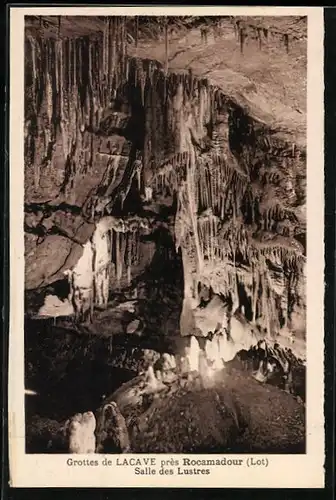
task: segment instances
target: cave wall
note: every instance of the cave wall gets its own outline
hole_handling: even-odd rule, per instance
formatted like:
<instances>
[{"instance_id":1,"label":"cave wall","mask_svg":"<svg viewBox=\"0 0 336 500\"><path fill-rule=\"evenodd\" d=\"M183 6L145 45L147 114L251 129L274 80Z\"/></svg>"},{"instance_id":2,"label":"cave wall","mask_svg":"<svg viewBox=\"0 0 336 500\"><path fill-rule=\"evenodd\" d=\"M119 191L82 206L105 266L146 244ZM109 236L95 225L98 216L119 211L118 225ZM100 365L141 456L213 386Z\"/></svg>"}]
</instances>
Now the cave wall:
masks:
<instances>
[{"instance_id":1,"label":"cave wall","mask_svg":"<svg viewBox=\"0 0 336 500\"><path fill-rule=\"evenodd\" d=\"M142 272L148 264L148 255L139 263L137 250L140 237L167 223L161 211L167 206L174 221L169 227L183 262L184 296L180 325L181 334L190 334L197 329L197 311L200 305L199 282L204 284L227 303L231 312L240 311L269 335L287 327L305 331L305 151L279 139L271 128L250 118L248 114L219 89L187 72L165 74L158 62L128 57L125 28L118 18L106 22L103 32L80 38L38 38L27 31L25 51L25 226L26 289L33 290L69 276L77 276L77 288L88 291L87 305L107 303L107 288L130 283L137 265ZM148 208L156 213L156 217L148 219ZM85 259L87 272L80 271ZM88 283L79 282L84 274Z\"/></svg>"}]
</instances>

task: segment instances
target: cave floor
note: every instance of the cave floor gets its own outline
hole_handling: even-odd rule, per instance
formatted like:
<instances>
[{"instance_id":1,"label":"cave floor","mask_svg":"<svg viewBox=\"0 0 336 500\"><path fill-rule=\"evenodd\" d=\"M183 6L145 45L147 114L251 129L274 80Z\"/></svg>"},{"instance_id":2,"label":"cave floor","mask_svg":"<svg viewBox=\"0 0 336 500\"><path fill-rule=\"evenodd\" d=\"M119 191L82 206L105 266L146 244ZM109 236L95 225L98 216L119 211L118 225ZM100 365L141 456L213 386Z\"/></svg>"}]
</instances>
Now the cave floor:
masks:
<instances>
[{"instance_id":1,"label":"cave floor","mask_svg":"<svg viewBox=\"0 0 336 500\"><path fill-rule=\"evenodd\" d=\"M305 406L294 397L277 387L261 384L252 378L251 373L235 368L228 369L214 385L206 387L198 380L194 380L179 388L156 396L145 413L134 416L131 410L124 413L130 435L132 453L291 453L305 453ZM58 452L52 450L48 451L48 445L60 431L64 422L45 416L41 417L36 414L31 414L27 419L27 453L39 453ZM137 419L137 433L131 423Z\"/></svg>"},{"instance_id":2,"label":"cave floor","mask_svg":"<svg viewBox=\"0 0 336 500\"><path fill-rule=\"evenodd\" d=\"M224 375L224 379L212 387L198 387L194 385L178 391L170 397L162 398L155 405L155 411L148 421L147 428L134 440L133 447L136 452L149 453L294 453L305 453L305 412L304 405L298 402L293 396L275 387L258 383L247 373L233 368Z\"/></svg>"}]
</instances>

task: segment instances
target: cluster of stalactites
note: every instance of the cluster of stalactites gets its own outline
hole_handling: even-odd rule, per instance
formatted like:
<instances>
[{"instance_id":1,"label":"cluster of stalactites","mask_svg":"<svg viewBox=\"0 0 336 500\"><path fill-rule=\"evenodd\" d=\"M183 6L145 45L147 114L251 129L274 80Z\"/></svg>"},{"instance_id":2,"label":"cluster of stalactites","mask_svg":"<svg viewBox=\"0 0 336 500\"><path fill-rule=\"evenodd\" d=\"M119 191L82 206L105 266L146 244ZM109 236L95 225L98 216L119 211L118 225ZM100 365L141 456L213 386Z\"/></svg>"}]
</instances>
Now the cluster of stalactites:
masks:
<instances>
[{"instance_id":1,"label":"cluster of stalactites","mask_svg":"<svg viewBox=\"0 0 336 500\"><path fill-rule=\"evenodd\" d=\"M178 206L175 223L176 246L181 247L186 256L186 260L191 259L196 266L198 276L204 277L203 270L209 267L215 271L209 278L209 285L219 293L230 298L237 307L241 306L241 290L245 290L245 295L250 302L250 309L253 321L259 321L268 332L276 330L290 318L292 304L288 297L295 295L293 288L301 275L304 262L302 248L292 247L285 240L279 241L260 243L252 238L252 233L248 231L242 206L247 204L252 216L251 227L258 227L261 221L264 230L272 230L274 222L290 219L294 215L279 203L268 206L261 205L257 192L250 188L247 175L230 163L224 155L212 154L201 155L189 149L182 154L175 155L161 163L154 180L154 190L162 192L165 188L177 193ZM281 291L269 277L269 262L280 267ZM221 266L222 271L218 277L218 270ZM199 258L202 265L197 266ZM178 126L183 129L183 123Z\"/></svg>"},{"instance_id":2,"label":"cluster of stalactites","mask_svg":"<svg viewBox=\"0 0 336 500\"><path fill-rule=\"evenodd\" d=\"M221 266L205 261L202 274L197 276L196 283L200 282L212 289L214 293L222 296L232 304L231 313L238 311L246 315L251 322L259 324L265 331L269 337L288 324L294 307L298 302L300 294L298 293L299 281L295 285L290 275L286 276L282 270L270 273L267 263L263 260L249 268L241 266L235 266L230 259L222 262Z\"/></svg>"},{"instance_id":3,"label":"cluster of stalactites","mask_svg":"<svg viewBox=\"0 0 336 500\"><path fill-rule=\"evenodd\" d=\"M215 292L230 298L236 309L242 306L242 290L249 301L252 320L260 322L268 333L279 330L280 326L287 323L291 315L295 291L301 275L305 260L302 254L302 249L290 245L286 239L282 238L262 243L255 240L245 223L239 208L249 186L242 174L219 159L206 163L199 161L199 157L195 156L194 170L190 168L189 156L185 165L185 177L180 183L178 191L178 205L175 226L175 234L177 246L182 248L188 259L195 259L198 253L196 243L200 246L201 266L197 267L197 261L193 260L197 270L196 275L209 283ZM265 217L284 218L284 209L276 204ZM223 210L218 210L218 201L223 195L227 208L239 198L234 210ZM188 190L188 178L192 174L199 184L198 192ZM279 275L275 280L270 277L269 263L281 268ZM190 209L190 194L196 207L207 207L199 216ZM164 172L165 180L169 180L169 175L173 175L171 169ZM197 222L195 232L193 221Z\"/></svg>"},{"instance_id":4,"label":"cluster of stalactites","mask_svg":"<svg viewBox=\"0 0 336 500\"><path fill-rule=\"evenodd\" d=\"M99 225L92 237L84 246L82 256L75 267L71 270L66 271L71 291L69 298L73 306L75 314L78 320L85 320L95 305L106 306L109 300L110 286L117 287L123 279L130 285L132 278L132 267L138 265L140 260L140 226L134 221L129 221L124 224L113 218L107 218L111 220L103 219L103 223Z\"/></svg>"},{"instance_id":5,"label":"cluster of stalactites","mask_svg":"<svg viewBox=\"0 0 336 500\"><path fill-rule=\"evenodd\" d=\"M237 261L246 265L256 265L267 260L278 266L280 265L288 274L292 273L297 276L302 274L305 259L299 249L294 247L290 247L284 239L271 241L267 243L261 243L253 238L247 228L241 221L230 221L224 224L210 211L198 218L198 233L203 255L208 261L230 259L233 263Z\"/></svg>"},{"instance_id":6,"label":"cluster of stalactites","mask_svg":"<svg viewBox=\"0 0 336 500\"><path fill-rule=\"evenodd\" d=\"M120 232L112 230L110 232L111 258L113 273L113 281L117 286L125 275L129 286L132 278L132 267L139 265L140 253L140 240L138 231L130 232Z\"/></svg>"},{"instance_id":7,"label":"cluster of stalactites","mask_svg":"<svg viewBox=\"0 0 336 500\"><path fill-rule=\"evenodd\" d=\"M96 256L95 263L99 261L100 242L105 239L106 241L102 254L102 266L96 266L93 270L94 276L98 273L103 272L108 268L108 274L109 286L113 283L116 287L125 277L129 285L131 283L132 271L132 267L138 266L140 258L140 231L144 228L142 222L136 219L124 220L111 217L106 217L98 226L98 234L102 234L96 245L94 237L92 241L93 252Z\"/></svg>"},{"instance_id":8,"label":"cluster of stalactites","mask_svg":"<svg viewBox=\"0 0 336 500\"><path fill-rule=\"evenodd\" d=\"M166 151L183 151L183 132L186 127L192 128L196 136L201 135L204 123L210 121L221 107L226 106L226 100L222 93L208 84L207 80L196 79L192 74L165 74L158 62L127 57L125 28L121 18L107 18L102 35L95 37L43 39L27 36L26 43L25 73L26 77L25 132L26 141L25 148L26 163L35 167L35 186L38 190L40 175L40 169L53 163L56 143L62 142L64 162L71 173L82 163L85 167L92 165L94 156L89 135L85 131L90 127L97 130L113 96L130 88L140 88L140 98L145 110L145 133L144 162L145 166L156 164L165 156Z\"/></svg>"},{"instance_id":9,"label":"cluster of stalactites","mask_svg":"<svg viewBox=\"0 0 336 500\"><path fill-rule=\"evenodd\" d=\"M303 250L302 246L295 240L291 239L291 247L283 237L281 242L260 244L260 248L249 241L245 217L242 208L242 204L249 205L252 214L250 224L252 228L261 224L263 230L274 230L274 224L285 221L296 223L295 213L278 202L266 204L261 204L258 197L249 186L247 176L232 166L223 158L216 156L205 161L199 156L195 156L196 158L193 171L188 171L189 157L181 155L174 159L176 164L169 160L167 167L160 172L160 182L161 186L172 181L171 189L177 186L179 190L179 198L178 215L182 212L188 213L187 207L190 199L185 195L187 175L192 175L197 187L194 191L196 205L198 213L198 231L202 244L203 249L211 247L210 240L214 240L212 254L223 253L225 259L230 252L232 260L237 252L248 262L259 258L259 254L288 263L287 267L299 269ZM177 175L182 166L184 171L183 175Z\"/></svg>"},{"instance_id":10,"label":"cluster of stalactites","mask_svg":"<svg viewBox=\"0 0 336 500\"><path fill-rule=\"evenodd\" d=\"M90 149L84 130L89 126L98 127L104 111L108 107L113 93L126 76L125 34L118 18L113 18L106 26L103 36L103 41L91 37L59 39L27 37L25 66L26 88L25 122L26 137L25 154L27 163L35 166L35 187L38 188L40 168L52 162L56 141L62 140L64 163ZM92 150L91 157L84 158L85 163L92 163ZM73 164L76 168L79 157Z\"/></svg>"},{"instance_id":11,"label":"cluster of stalactites","mask_svg":"<svg viewBox=\"0 0 336 500\"><path fill-rule=\"evenodd\" d=\"M288 219L293 215L279 203L268 208L261 206L258 196L250 187L248 176L223 154L198 154L195 144L204 132L205 125L214 117L215 112L224 106L228 107L212 89L204 85L198 93L191 91L190 75L181 75L170 79L167 88L168 113L162 114L168 122L164 130L176 130L174 148L177 152L164 161L156 156L156 149L163 151L160 145L161 126L156 118L148 118L147 123L148 154L156 168L152 178L153 192L165 194L176 193L178 205L175 222L175 239L177 248L181 247L186 261L192 261L191 268L195 265L197 275L202 277L202 272L208 265L218 272L218 266L225 270L219 280L213 275L210 280L210 287L217 283L221 290L217 292L230 296L235 304L239 304L240 298L239 289L247 289L254 321L262 319L268 332L272 329L274 323L279 324L279 296L282 301L282 316L289 318L290 308L285 299L290 292L278 293L274 290L274 284L268 279L269 269L269 261L281 266L281 277L285 280L284 289L288 291L300 274L304 260L301 248L293 248L283 242L278 241L261 244L253 240L246 228L245 215L241 208L245 204L253 219L248 222L252 227L262 225L262 229L271 230L274 222ZM150 109L155 114L160 97L157 93L152 97ZM251 283L247 283L251 268L254 269ZM241 272L241 264L247 267ZM172 95L169 92L175 85Z\"/></svg>"},{"instance_id":12,"label":"cluster of stalactites","mask_svg":"<svg viewBox=\"0 0 336 500\"><path fill-rule=\"evenodd\" d=\"M195 202L198 212L206 212L210 210L223 221L229 218L238 218L242 201L248 187L247 181L247 177L228 163L225 158L218 155L208 156L206 161L200 156L196 156L194 169L188 173L193 176L193 180L195 183L194 195L195 193ZM188 169L188 164L190 167L190 153L186 151L174 155L161 164L153 178L154 191L160 193L165 193L165 191L176 192L182 189L182 185L186 181Z\"/></svg>"},{"instance_id":13,"label":"cluster of stalactites","mask_svg":"<svg viewBox=\"0 0 336 500\"><path fill-rule=\"evenodd\" d=\"M26 43L25 73L25 160L27 165L34 166L35 176L35 188L38 189L41 169L53 163L56 144L62 144L64 165L72 174L82 166L86 168L92 165L94 158L92 136L87 130L97 130L114 96L123 91L126 81L133 86L139 86L143 89L147 78L152 79L152 74L157 68L152 64L128 57L126 53L126 34L122 20L116 17L107 19L103 33L97 37L45 39L27 36Z\"/></svg>"},{"instance_id":14,"label":"cluster of stalactites","mask_svg":"<svg viewBox=\"0 0 336 500\"><path fill-rule=\"evenodd\" d=\"M191 128L195 136L202 136L204 125L214 119L216 113L229 105L221 91L209 85L207 80L197 78L190 73L186 74L165 73L156 61L127 57L126 32L123 19L116 17L106 19L105 26L101 36L76 38L51 38L45 39L28 36L26 42L26 161L35 167L35 183L37 189L39 182L39 171L45 163L52 162L56 141L62 140L64 160L75 157L71 170L76 169L82 151L88 152L82 160L86 164L92 165L93 153L83 131L89 127L98 128L112 97L129 89L140 88L140 98L145 110L145 130L144 163L146 167L160 162L167 152L184 151L183 139L185 128Z\"/></svg>"},{"instance_id":15,"label":"cluster of stalactites","mask_svg":"<svg viewBox=\"0 0 336 500\"><path fill-rule=\"evenodd\" d=\"M212 209L222 220L230 216L235 218L238 217L241 204L248 185L246 176L236 169L226 161L224 157L217 155L213 155L209 161L199 161L197 171L197 176L199 200L199 206L203 209Z\"/></svg>"},{"instance_id":16,"label":"cluster of stalactites","mask_svg":"<svg viewBox=\"0 0 336 500\"><path fill-rule=\"evenodd\" d=\"M137 69L138 74L135 79L139 83L139 72L141 76L140 80L142 89L146 89L143 99L145 111L145 129L144 166L152 171L152 175L157 176L157 172L162 170L167 162L166 157L172 158L173 163L179 165L180 159L175 156L179 153L188 153L188 139L190 135L193 142L201 144L207 133L205 128L216 121L216 116L224 110L227 115L229 107L233 105L223 94L220 90L210 85L207 80L197 78L191 73L173 73L165 74L162 69L153 67L150 61Z\"/></svg>"},{"instance_id":17,"label":"cluster of stalactites","mask_svg":"<svg viewBox=\"0 0 336 500\"><path fill-rule=\"evenodd\" d=\"M81 104L86 106L85 112L96 111L100 107L104 108L108 103L114 90L125 81L126 67L126 37L124 25L118 17L108 18L102 37L62 38L56 39L27 37L26 74L32 87L32 105L37 114L40 110L41 100L45 94L49 104L48 117L50 121L52 115L63 118L62 112L68 111L66 104L72 104L65 102L74 90L79 94ZM93 111L85 100L90 100L95 107ZM50 91L55 92L53 96L48 95ZM56 109L51 109L53 104Z\"/></svg>"},{"instance_id":18,"label":"cluster of stalactites","mask_svg":"<svg viewBox=\"0 0 336 500\"><path fill-rule=\"evenodd\" d=\"M288 54L290 45L295 41L306 39L307 35L304 30L294 31L282 31L270 26L263 26L249 22L244 19L233 17L230 18L236 35L240 44L241 51L243 54L244 47L248 39L257 41L260 50L265 46L267 46L270 40L277 41L278 44L281 43ZM301 18L295 21L305 23L305 19Z\"/></svg>"}]
</instances>

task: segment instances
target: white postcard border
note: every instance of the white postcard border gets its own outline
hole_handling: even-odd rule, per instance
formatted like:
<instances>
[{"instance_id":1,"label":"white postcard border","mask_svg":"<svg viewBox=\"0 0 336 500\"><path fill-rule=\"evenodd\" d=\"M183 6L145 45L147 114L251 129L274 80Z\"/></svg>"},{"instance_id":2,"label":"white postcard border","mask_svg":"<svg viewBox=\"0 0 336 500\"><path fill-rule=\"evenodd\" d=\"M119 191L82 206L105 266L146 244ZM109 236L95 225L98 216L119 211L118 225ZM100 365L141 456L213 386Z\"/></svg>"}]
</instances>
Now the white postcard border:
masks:
<instances>
[{"instance_id":1,"label":"white postcard border","mask_svg":"<svg viewBox=\"0 0 336 500\"><path fill-rule=\"evenodd\" d=\"M324 486L324 350L324 182L323 131L324 127L323 96L323 8L317 7L172 7L70 7L27 8L11 7L10 12L10 278L9 393L9 450L11 486L20 487L215 487L319 488ZM24 15L102 15L110 15L308 15L307 162L307 453L303 455L254 455L256 459L265 458L268 466L248 466L249 455L226 455L227 459L241 458L245 460L243 467L228 466L214 467L210 475L184 476L167 476L158 474L161 459L187 457L195 459L198 455L144 455L156 458L157 463L157 475L136 476L133 472L133 467L111 466L67 466L68 458L79 460L90 459L104 460L104 455L77 456L71 455L25 455L24 396L24 333L23 329L24 293L24 234L23 230L24 176L23 132L24 116ZM216 459L218 455L202 455L203 459ZM143 455L126 455L137 459ZM117 455L106 457L115 461Z\"/></svg>"}]
</instances>

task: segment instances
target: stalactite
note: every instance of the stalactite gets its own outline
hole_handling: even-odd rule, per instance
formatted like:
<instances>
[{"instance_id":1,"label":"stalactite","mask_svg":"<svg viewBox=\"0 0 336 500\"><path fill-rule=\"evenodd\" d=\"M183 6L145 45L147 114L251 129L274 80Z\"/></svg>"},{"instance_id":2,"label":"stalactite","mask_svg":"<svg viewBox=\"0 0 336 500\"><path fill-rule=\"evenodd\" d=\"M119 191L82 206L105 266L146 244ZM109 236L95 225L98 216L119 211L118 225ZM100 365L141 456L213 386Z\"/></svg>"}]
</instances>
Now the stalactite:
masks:
<instances>
[{"instance_id":1,"label":"stalactite","mask_svg":"<svg viewBox=\"0 0 336 500\"><path fill-rule=\"evenodd\" d=\"M106 81L108 81L109 65L109 22L110 24L109 18L105 18L104 20L103 39L103 58L104 62L103 67L103 71Z\"/></svg>"},{"instance_id":2,"label":"stalactite","mask_svg":"<svg viewBox=\"0 0 336 500\"><path fill-rule=\"evenodd\" d=\"M90 38L89 37L88 44L88 71L89 87L91 91L93 87L93 56L92 58L93 50L93 46Z\"/></svg>"},{"instance_id":3,"label":"stalactite","mask_svg":"<svg viewBox=\"0 0 336 500\"><path fill-rule=\"evenodd\" d=\"M66 88L69 93L72 85L71 78L71 40L69 37L67 40L67 47L66 58L65 58L67 62L67 83Z\"/></svg>"},{"instance_id":4,"label":"stalactite","mask_svg":"<svg viewBox=\"0 0 336 500\"><path fill-rule=\"evenodd\" d=\"M168 22L166 18L165 23L164 29L165 43L165 74L167 77L168 73L168 42L169 44L168 35Z\"/></svg>"},{"instance_id":5,"label":"stalactite","mask_svg":"<svg viewBox=\"0 0 336 500\"><path fill-rule=\"evenodd\" d=\"M48 128L50 128L52 123L53 111L53 91L51 79L50 49L50 45L48 43L46 52L47 58L46 75L45 73L46 79L46 104L47 110L48 124Z\"/></svg>"},{"instance_id":6,"label":"stalactite","mask_svg":"<svg viewBox=\"0 0 336 500\"><path fill-rule=\"evenodd\" d=\"M145 104L145 91L146 81L144 72L142 67L142 70L140 74L140 80L141 96L141 100L143 107Z\"/></svg>"},{"instance_id":7,"label":"stalactite","mask_svg":"<svg viewBox=\"0 0 336 500\"><path fill-rule=\"evenodd\" d=\"M121 265L120 274L120 279L123 275L125 261L126 247L127 242L127 238L122 232L120 235L121 240L120 243L120 267Z\"/></svg>"},{"instance_id":8,"label":"stalactite","mask_svg":"<svg viewBox=\"0 0 336 500\"><path fill-rule=\"evenodd\" d=\"M243 54L245 38L246 37L245 28L240 28L239 34L240 44L240 49L242 54Z\"/></svg>"},{"instance_id":9,"label":"stalactite","mask_svg":"<svg viewBox=\"0 0 336 500\"><path fill-rule=\"evenodd\" d=\"M120 273L120 269L121 265L120 260L120 233L118 232L116 232L116 275L118 283L119 284L121 276Z\"/></svg>"},{"instance_id":10,"label":"stalactite","mask_svg":"<svg viewBox=\"0 0 336 500\"><path fill-rule=\"evenodd\" d=\"M112 91L112 87L114 76L115 51L115 47L114 24L114 18L109 17L108 20L108 26L107 28L108 32L107 36L108 40L107 39L108 49L108 88L110 94Z\"/></svg>"},{"instance_id":11,"label":"stalactite","mask_svg":"<svg viewBox=\"0 0 336 500\"><path fill-rule=\"evenodd\" d=\"M120 51L120 74L123 75L124 68L125 54L125 17L121 15L119 27L120 45L119 47Z\"/></svg>"},{"instance_id":12,"label":"stalactite","mask_svg":"<svg viewBox=\"0 0 336 500\"><path fill-rule=\"evenodd\" d=\"M135 46L136 50L138 48L139 32L139 16L135 16Z\"/></svg>"},{"instance_id":13,"label":"stalactite","mask_svg":"<svg viewBox=\"0 0 336 500\"><path fill-rule=\"evenodd\" d=\"M55 114L57 118L62 116L61 115L61 94L60 89L63 83L61 79L60 68L60 56L62 49L62 41L58 39L55 43L55 77L57 101L57 107L56 112Z\"/></svg>"},{"instance_id":14,"label":"stalactite","mask_svg":"<svg viewBox=\"0 0 336 500\"><path fill-rule=\"evenodd\" d=\"M36 43L33 37L28 38L30 45L32 57L32 104L34 111L35 114L37 114L36 91L36 83L38 75L37 76L37 71L36 50Z\"/></svg>"}]
</instances>

